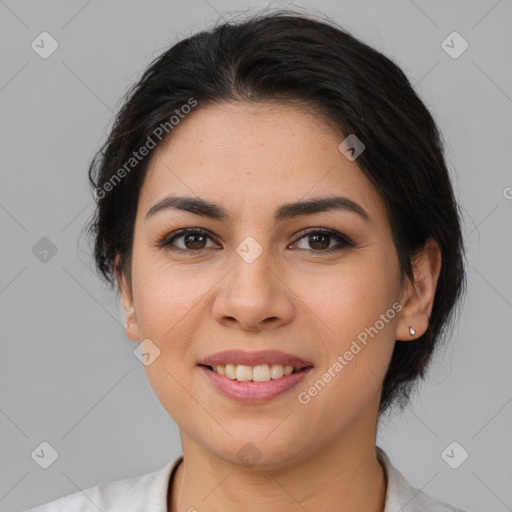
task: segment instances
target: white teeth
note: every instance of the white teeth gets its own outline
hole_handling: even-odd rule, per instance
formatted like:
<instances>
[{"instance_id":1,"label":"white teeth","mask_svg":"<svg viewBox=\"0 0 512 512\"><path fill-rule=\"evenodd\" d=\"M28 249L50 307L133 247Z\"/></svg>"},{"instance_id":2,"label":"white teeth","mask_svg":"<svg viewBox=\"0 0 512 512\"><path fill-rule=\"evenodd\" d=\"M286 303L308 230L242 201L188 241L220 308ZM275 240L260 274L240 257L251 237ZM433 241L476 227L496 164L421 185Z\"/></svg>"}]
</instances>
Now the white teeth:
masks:
<instances>
[{"instance_id":1,"label":"white teeth","mask_svg":"<svg viewBox=\"0 0 512 512\"><path fill-rule=\"evenodd\" d=\"M279 364L266 365L266 364L254 366L242 365L228 364L226 365L218 365L213 367L215 372L232 380L263 382L283 377L283 375L290 375L294 369L291 365L284 366Z\"/></svg>"}]
</instances>

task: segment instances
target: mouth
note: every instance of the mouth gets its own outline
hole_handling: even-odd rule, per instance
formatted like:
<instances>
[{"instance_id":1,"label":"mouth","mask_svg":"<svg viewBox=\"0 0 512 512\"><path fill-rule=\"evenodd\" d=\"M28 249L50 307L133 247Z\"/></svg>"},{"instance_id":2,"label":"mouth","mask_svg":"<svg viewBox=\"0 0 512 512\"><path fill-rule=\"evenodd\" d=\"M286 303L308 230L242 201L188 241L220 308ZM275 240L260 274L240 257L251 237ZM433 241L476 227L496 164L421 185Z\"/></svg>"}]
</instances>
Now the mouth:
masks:
<instances>
[{"instance_id":1,"label":"mouth","mask_svg":"<svg viewBox=\"0 0 512 512\"><path fill-rule=\"evenodd\" d=\"M260 404L267 403L290 392L302 382L315 368L311 365L296 368L292 366L284 367L280 365L259 365L255 367L231 364L223 365L212 365L199 364L198 367L214 389L224 396L239 403L250 404ZM272 375L268 376L272 366L274 371ZM266 366L268 369L257 370L257 368ZM224 376L222 373L224 367Z\"/></svg>"},{"instance_id":2,"label":"mouth","mask_svg":"<svg viewBox=\"0 0 512 512\"><path fill-rule=\"evenodd\" d=\"M292 354L270 349L257 351L250 351L231 349L211 355L199 361L198 365L206 368L213 372L232 380L262 382L279 379L289 375L301 372L306 368L313 367L313 363Z\"/></svg>"},{"instance_id":3,"label":"mouth","mask_svg":"<svg viewBox=\"0 0 512 512\"><path fill-rule=\"evenodd\" d=\"M314 366L312 365L300 365L296 366L277 364L264 364L252 366L248 365L230 363L225 365L208 365L200 364L198 365L210 371L232 380L243 382L267 382L273 380L279 380L286 376L302 372Z\"/></svg>"}]
</instances>

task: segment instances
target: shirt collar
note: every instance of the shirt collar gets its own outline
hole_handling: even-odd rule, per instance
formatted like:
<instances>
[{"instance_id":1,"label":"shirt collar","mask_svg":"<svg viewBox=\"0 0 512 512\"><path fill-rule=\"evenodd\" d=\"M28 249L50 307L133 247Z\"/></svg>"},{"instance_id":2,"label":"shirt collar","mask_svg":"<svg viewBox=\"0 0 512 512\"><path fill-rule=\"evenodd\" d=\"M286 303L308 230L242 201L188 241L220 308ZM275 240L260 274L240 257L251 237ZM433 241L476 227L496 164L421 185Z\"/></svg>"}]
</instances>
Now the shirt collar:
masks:
<instances>
[{"instance_id":1,"label":"shirt collar","mask_svg":"<svg viewBox=\"0 0 512 512\"><path fill-rule=\"evenodd\" d=\"M167 512L167 493L170 479L183 459L183 454L166 464L162 469L143 475L130 487L126 493L108 512ZM413 488L404 477L392 464L388 456L381 448L376 446L377 456L384 469L386 480L386 491L384 512L395 512L447 510L446 508L432 508L432 506L439 504L419 490ZM448 510L457 510L449 507Z\"/></svg>"},{"instance_id":2,"label":"shirt collar","mask_svg":"<svg viewBox=\"0 0 512 512\"><path fill-rule=\"evenodd\" d=\"M142 475L128 490L125 495L108 510L108 512L167 512L167 493L170 479L174 471L183 459L183 454L166 464L163 468L154 472Z\"/></svg>"}]
</instances>

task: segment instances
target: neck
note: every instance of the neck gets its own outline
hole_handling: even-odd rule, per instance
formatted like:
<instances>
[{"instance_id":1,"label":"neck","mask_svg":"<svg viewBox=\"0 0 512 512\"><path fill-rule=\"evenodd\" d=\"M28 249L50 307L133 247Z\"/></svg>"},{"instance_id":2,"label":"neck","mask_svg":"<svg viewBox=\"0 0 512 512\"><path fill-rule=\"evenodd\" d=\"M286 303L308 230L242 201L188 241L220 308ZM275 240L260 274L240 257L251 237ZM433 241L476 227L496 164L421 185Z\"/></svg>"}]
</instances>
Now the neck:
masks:
<instances>
[{"instance_id":1,"label":"neck","mask_svg":"<svg viewBox=\"0 0 512 512\"><path fill-rule=\"evenodd\" d=\"M170 489L168 512L189 511L211 512L221 510L227 512L259 512L263 510L279 510L283 512L302 510L317 510L343 512L354 512L362 510L369 512L384 512L387 482L385 471L377 458L375 442L358 442L354 439L341 439L308 456L302 457L285 466L270 470L261 470L243 467L219 457L182 434L184 459L177 469Z\"/></svg>"}]
</instances>

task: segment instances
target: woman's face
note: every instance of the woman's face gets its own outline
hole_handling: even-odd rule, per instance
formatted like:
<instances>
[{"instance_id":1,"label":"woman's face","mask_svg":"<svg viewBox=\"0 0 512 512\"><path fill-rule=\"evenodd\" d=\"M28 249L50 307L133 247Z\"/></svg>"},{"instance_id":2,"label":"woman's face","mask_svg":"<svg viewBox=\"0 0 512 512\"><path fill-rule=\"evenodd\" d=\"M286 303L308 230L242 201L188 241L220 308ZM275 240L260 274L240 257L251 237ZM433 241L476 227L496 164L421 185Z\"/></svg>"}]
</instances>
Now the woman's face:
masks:
<instances>
[{"instance_id":1,"label":"woman's face","mask_svg":"<svg viewBox=\"0 0 512 512\"><path fill-rule=\"evenodd\" d=\"M125 285L121 293L128 321L127 336L137 341L151 339L146 373L159 400L178 425L183 436L224 460L239 463L238 450L259 450L260 464L278 467L333 446L333 442L371 437L376 427L381 385L397 338L407 339L406 326L398 311L409 290L401 287L398 261L384 201L357 165L337 148L344 138L311 112L294 107L265 104L233 103L197 109L174 129L172 140L156 151L140 194L135 226L131 272L132 295ZM301 358L313 366L296 385L273 398L244 403L217 390L201 363L208 356L230 349L247 351L276 350ZM227 214L221 219L168 206L148 215L150 209L169 196L206 201ZM357 204L368 218L347 207L301 214L298 208L282 210L284 204L341 196ZM173 233L185 228L203 229L206 234L181 235L171 241ZM320 228L333 231L331 235L317 232Z\"/></svg>"}]
</instances>

